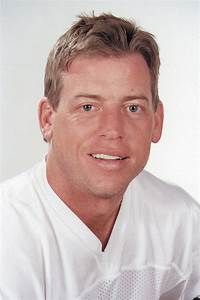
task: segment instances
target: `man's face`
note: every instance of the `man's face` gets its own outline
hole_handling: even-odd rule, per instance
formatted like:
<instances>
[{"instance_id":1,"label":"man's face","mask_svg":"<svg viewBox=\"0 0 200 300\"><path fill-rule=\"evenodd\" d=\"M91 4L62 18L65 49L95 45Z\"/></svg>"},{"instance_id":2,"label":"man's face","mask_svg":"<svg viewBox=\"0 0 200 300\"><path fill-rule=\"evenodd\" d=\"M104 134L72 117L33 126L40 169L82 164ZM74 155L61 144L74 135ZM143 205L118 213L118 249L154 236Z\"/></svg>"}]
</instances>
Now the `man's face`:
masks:
<instances>
[{"instance_id":1,"label":"man's face","mask_svg":"<svg viewBox=\"0 0 200 300\"><path fill-rule=\"evenodd\" d=\"M50 171L56 180L60 180L66 187L68 191L75 191L98 198L107 198L123 194L128 184L144 167L148 159L151 141L157 142L160 137L162 125L162 106L160 102L155 113L152 102L150 73L146 63L142 56L138 54L132 54L122 57L103 57L99 56L91 57L78 56L70 66L69 71L63 74L63 87L58 108L53 113L53 121L51 127L52 141L48 157Z\"/></svg>"}]
</instances>

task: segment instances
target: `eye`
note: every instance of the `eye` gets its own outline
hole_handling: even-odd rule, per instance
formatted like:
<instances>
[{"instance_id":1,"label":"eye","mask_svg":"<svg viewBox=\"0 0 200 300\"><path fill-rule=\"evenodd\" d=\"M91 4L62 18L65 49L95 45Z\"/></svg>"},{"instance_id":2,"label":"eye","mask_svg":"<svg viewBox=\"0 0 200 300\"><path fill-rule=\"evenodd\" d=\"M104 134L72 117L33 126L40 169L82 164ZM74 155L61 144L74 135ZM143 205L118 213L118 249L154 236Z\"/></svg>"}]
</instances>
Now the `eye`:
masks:
<instances>
[{"instance_id":1,"label":"eye","mask_svg":"<svg viewBox=\"0 0 200 300\"><path fill-rule=\"evenodd\" d=\"M83 110L87 112L91 111L93 107L91 104L84 104L82 107Z\"/></svg>"},{"instance_id":2,"label":"eye","mask_svg":"<svg viewBox=\"0 0 200 300\"><path fill-rule=\"evenodd\" d=\"M137 112L139 109L139 105L133 104L132 104L128 106L128 110L131 112Z\"/></svg>"}]
</instances>

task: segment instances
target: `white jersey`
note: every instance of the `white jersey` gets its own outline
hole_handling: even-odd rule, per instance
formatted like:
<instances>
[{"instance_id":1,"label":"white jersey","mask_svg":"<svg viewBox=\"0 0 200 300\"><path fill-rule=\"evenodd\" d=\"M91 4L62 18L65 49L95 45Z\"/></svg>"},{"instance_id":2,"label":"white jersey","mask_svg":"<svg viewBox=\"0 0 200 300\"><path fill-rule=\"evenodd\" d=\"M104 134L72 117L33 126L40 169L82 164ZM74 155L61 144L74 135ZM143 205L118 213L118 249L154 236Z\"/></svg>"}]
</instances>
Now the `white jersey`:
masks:
<instances>
[{"instance_id":1,"label":"white jersey","mask_svg":"<svg viewBox=\"0 0 200 300\"><path fill-rule=\"evenodd\" d=\"M121 208L105 251L101 251L101 243L89 229L59 198L47 183L45 162L42 162L29 171L1 184L0 193L0 300L141 300L191 300L200 294L200 210L197 204L181 189L167 184L144 171L130 184L124 196Z\"/></svg>"}]
</instances>

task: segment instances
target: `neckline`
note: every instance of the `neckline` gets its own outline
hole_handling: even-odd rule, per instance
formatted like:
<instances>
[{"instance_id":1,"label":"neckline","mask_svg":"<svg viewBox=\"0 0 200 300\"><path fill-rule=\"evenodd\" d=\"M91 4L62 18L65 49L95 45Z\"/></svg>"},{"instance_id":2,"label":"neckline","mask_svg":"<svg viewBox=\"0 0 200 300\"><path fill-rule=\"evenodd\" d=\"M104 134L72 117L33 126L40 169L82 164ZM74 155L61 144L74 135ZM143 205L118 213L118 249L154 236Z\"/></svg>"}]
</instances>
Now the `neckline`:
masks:
<instances>
[{"instance_id":1,"label":"neckline","mask_svg":"<svg viewBox=\"0 0 200 300\"><path fill-rule=\"evenodd\" d=\"M120 241L120 247L122 247L125 239L126 226L127 226L130 215L130 188L129 185L124 195L120 209L114 225L109 239L106 248L102 252L102 245L100 241L96 236L78 216L62 201L54 191L48 182L46 174L46 163L44 159L41 164L41 169L39 181L40 187L43 192L46 203L54 211L61 222L70 229L81 242L85 244L87 248L96 253L104 256L108 256L111 252L112 256L115 250L113 247L115 247L116 243Z\"/></svg>"}]
</instances>

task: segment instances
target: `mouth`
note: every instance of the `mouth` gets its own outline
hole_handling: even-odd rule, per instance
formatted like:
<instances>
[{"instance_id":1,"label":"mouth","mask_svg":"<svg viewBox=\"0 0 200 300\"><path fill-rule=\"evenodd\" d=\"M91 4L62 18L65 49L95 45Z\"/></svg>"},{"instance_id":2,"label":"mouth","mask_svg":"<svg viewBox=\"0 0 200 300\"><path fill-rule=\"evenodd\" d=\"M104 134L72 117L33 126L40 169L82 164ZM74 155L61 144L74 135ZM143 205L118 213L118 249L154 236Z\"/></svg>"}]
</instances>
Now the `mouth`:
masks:
<instances>
[{"instance_id":1,"label":"mouth","mask_svg":"<svg viewBox=\"0 0 200 300\"><path fill-rule=\"evenodd\" d=\"M128 158L127 156L119 156L107 154L100 154L96 153L98 154L91 153L93 154L88 154L92 157L98 160L111 161L120 161L124 160Z\"/></svg>"}]
</instances>

